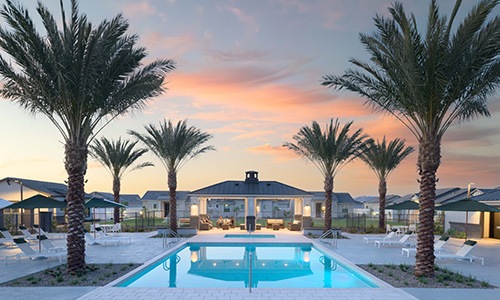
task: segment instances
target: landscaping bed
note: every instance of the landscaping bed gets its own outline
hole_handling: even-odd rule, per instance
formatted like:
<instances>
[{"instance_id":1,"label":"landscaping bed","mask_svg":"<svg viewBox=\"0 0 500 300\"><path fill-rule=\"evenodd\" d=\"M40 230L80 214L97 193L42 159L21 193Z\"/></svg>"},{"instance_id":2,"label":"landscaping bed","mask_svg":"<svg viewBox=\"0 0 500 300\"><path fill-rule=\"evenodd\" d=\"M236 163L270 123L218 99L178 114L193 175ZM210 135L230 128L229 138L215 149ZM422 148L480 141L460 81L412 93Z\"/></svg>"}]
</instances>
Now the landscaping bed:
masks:
<instances>
[{"instance_id":1,"label":"landscaping bed","mask_svg":"<svg viewBox=\"0 0 500 300\"><path fill-rule=\"evenodd\" d=\"M0 284L0 286L15 287L36 287L67 286L103 286L124 275L142 264L136 264L130 263L128 264L91 264L87 265L86 271L81 274L75 275L68 275L66 272L66 265L61 265L38 272L9 281Z\"/></svg>"},{"instance_id":2,"label":"landscaping bed","mask_svg":"<svg viewBox=\"0 0 500 300\"><path fill-rule=\"evenodd\" d=\"M401 264L399 265L381 265L370 264L366 265L358 265L359 267L391 285L398 288L472 288L476 289L481 288L496 288L485 281L480 281L471 276L456 273L441 267L435 267L435 276L431 278L423 277L418 278L414 274L414 266Z\"/></svg>"}]
</instances>

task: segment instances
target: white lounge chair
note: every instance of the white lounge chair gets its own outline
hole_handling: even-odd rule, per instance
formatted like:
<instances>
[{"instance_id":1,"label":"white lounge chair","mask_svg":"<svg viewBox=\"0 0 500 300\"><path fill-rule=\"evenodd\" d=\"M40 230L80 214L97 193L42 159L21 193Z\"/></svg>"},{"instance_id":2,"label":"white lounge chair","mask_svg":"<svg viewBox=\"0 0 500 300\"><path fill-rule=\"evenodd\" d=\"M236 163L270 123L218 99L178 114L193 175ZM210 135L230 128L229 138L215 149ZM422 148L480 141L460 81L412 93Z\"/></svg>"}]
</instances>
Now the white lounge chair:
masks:
<instances>
[{"instance_id":1,"label":"white lounge chair","mask_svg":"<svg viewBox=\"0 0 500 300\"><path fill-rule=\"evenodd\" d=\"M18 238L20 236L12 236L8 230L7 228L2 228L4 227L0 228L0 231L4 237L1 242L1 243L6 244L14 245L14 241L13 240L14 238Z\"/></svg>"},{"instance_id":2,"label":"white lounge chair","mask_svg":"<svg viewBox=\"0 0 500 300\"><path fill-rule=\"evenodd\" d=\"M377 237L363 237L363 243L367 243L367 244L371 241L389 240L391 240L395 239L396 235L396 230L392 230L391 232L384 237L383 238Z\"/></svg>"},{"instance_id":3,"label":"white lounge chair","mask_svg":"<svg viewBox=\"0 0 500 300\"><path fill-rule=\"evenodd\" d=\"M411 231L410 231L406 233L398 240L383 240L375 241L375 246L381 247L381 245L402 245L402 246L406 245L410 246L414 244L413 242L408 241L412 233Z\"/></svg>"},{"instance_id":4,"label":"white lounge chair","mask_svg":"<svg viewBox=\"0 0 500 300\"><path fill-rule=\"evenodd\" d=\"M34 224L33 227L36 232L36 235L45 235L47 238L52 239L65 239L66 237L67 236L63 233L50 233L46 232L36 224Z\"/></svg>"},{"instance_id":5,"label":"white lounge chair","mask_svg":"<svg viewBox=\"0 0 500 300\"><path fill-rule=\"evenodd\" d=\"M58 257L60 262L62 262L62 258L66 256L68 252L42 252L38 253L33 250L29 245L27 241L23 238L14 238L14 243L21 249L22 253L16 255L19 260L22 256L28 257L31 259L36 259L54 257Z\"/></svg>"},{"instance_id":6,"label":"white lounge chair","mask_svg":"<svg viewBox=\"0 0 500 300\"><path fill-rule=\"evenodd\" d=\"M96 236L99 238L110 238L115 239L120 241L124 241L127 243L131 243L131 238L129 237L125 237L113 235L109 235L100 228L96 228Z\"/></svg>"},{"instance_id":7,"label":"white lounge chair","mask_svg":"<svg viewBox=\"0 0 500 300\"><path fill-rule=\"evenodd\" d=\"M469 260L469 262L471 262L477 259L477 260L481 260L481 264L484 265L484 258L471 255L467 255L474 247L477 243L476 241L471 240L467 240L456 253L436 253L435 255L437 259L450 259Z\"/></svg>"},{"instance_id":8,"label":"white lounge chair","mask_svg":"<svg viewBox=\"0 0 500 300\"><path fill-rule=\"evenodd\" d=\"M25 226L20 226L22 225L18 226L19 230L21 231L23 235L26 240L36 240L36 236L31 233Z\"/></svg>"},{"instance_id":9,"label":"white lounge chair","mask_svg":"<svg viewBox=\"0 0 500 300\"><path fill-rule=\"evenodd\" d=\"M434 245L434 251L438 253L445 251L446 251L443 247L449 239L449 237L446 237L442 236ZM407 258L408 256L409 258L410 252L416 252L416 248L412 247L413 248L402 248L402 255L407 254Z\"/></svg>"},{"instance_id":10,"label":"white lounge chair","mask_svg":"<svg viewBox=\"0 0 500 300\"><path fill-rule=\"evenodd\" d=\"M40 235L42 236L37 236L40 240L41 245L45 248L50 252L62 252L66 251L66 248L62 247L58 247L54 246L50 240L44 235Z\"/></svg>"},{"instance_id":11,"label":"white lounge chair","mask_svg":"<svg viewBox=\"0 0 500 300\"><path fill-rule=\"evenodd\" d=\"M94 238L93 235L88 232L85 232L85 236L88 244L91 245L100 245L100 244L104 245L109 244L113 244L116 246L120 244L120 242L124 241L130 243L130 238L107 237L100 237Z\"/></svg>"}]
</instances>

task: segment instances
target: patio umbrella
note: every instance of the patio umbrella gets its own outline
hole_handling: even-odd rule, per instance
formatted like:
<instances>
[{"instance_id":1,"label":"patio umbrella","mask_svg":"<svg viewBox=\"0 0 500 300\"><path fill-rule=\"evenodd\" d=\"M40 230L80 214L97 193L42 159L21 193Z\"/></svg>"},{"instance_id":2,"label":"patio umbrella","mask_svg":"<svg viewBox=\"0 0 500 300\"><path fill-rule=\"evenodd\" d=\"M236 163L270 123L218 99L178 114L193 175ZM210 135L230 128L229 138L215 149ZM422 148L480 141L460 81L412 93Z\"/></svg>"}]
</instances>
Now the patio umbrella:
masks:
<instances>
[{"instance_id":1,"label":"patio umbrella","mask_svg":"<svg viewBox=\"0 0 500 300\"><path fill-rule=\"evenodd\" d=\"M85 207L88 208L92 208L93 210L93 215L94 235L94 239L96 235L95 230L95 208L105 208L123 207L127 207L127 206L117 202L111 201L101 198L94 197L85 203Z\"/></svg>"},{"instance_id":2,"label":"patio umbrella","mask_svg":"<svg viewBox=\"0 0 500 300\"><path fill-rule=\"evenodd\" d=\"M436 210L447 211L466 211L465 232L465 238L467 241L467 235L468 213L469 211L492 212L500 212L500 210L492 206L479 202L475 200L467 199L463 199L465 200L461 200L436 207Z\"/></svg>"},{"instance_id":3,"label":"patio umbrella","mask_svg":"<svg viewBox=\"0 0 500 300\"><path fill-rule=\"evenodd\" d=\"M407 200L402 202L387 206L385 209L388 210L406 210L408 211L407 213L409 214L409 210L418 210L419 208L419 204L416 202L409 200ZM408 223L406 224L409 224L409 217L406 218Z\"/></svg>"},{"instance_id":4,"label":"patio umbrella","mask_svg":"<svg viewBox=\"0 0 500 300\"><path fill-rule=\"evenodd\" d=\"M22 201L17 202L3 208L6 209L37 209L40 217L40 208L66 208L67 206L66 201L59 201L52 198L38 194L28 198ZM39 238L39 252L41 252L41 241ZM40 231L40 225L38 235L41 236Z\"/></svg>"}]
</instances>

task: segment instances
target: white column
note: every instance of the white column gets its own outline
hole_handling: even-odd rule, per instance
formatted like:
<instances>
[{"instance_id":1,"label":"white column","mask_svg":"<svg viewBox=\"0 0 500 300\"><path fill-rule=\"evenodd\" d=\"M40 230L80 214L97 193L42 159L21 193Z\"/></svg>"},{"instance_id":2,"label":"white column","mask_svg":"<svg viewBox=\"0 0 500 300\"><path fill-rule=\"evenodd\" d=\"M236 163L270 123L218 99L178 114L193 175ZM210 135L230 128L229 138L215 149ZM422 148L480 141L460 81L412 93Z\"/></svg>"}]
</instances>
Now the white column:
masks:
<instances>
[{"instance_id":1,"label":"white column","mask_svg":"<svg viewBox=\"0 0 500 300\"><path fill-rule=\"evenodd\" d=\"M199 204L199 213L202 214L207 214L207 198L203 198L205 197L201 198L198 198Z\"/></svg>"},{"instance_id":2,"label":"white column","mask_svg":"<svg viewBox=\"0 0 500 300\"><path fill-rule=\"evenodd\" d=\"M256 201L255 197L249 197L245 198L245 216L256 216Z\"/></svg>"},{"instance_id":3,"label":"white column","mask_svg":"<svg viewBox=\"0 0 500 300\"><path fill-rule=\"evenodd\" d=\"M295 198L294 201L294 214L297 215L302 215L303 213L303 199L301 198Z\"/></svg>"},{"instance_id":4,"label":"white column","mask_svg":"<svg viewBox=\"0 0 500 300\"><path fill-rule=\"evenodd\" d=\"M199 198L197 197L191 197L190 200L191 198L190 216L198 216L200 212L201 214L200 207Z\"/></svg>"},{"instance_id":5,"label":"white column","mask_svg":"<svg viewBox=\"0 0 500 300\"><path fill-rule=\"evenodd\" d=\"M311 217L311 213L312 209L311 204L311 198L304 198L302 199L303 209L303 216Z\"/></svg>"}]
</instances>

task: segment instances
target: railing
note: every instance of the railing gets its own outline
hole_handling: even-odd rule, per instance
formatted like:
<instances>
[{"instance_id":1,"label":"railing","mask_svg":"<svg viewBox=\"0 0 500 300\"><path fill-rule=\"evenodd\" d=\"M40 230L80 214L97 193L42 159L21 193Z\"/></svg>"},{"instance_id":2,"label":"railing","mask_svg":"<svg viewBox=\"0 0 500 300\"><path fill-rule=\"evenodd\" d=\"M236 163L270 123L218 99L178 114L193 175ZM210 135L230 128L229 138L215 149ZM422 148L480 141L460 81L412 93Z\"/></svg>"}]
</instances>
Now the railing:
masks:
<instances>
[{"instance_id":1,"label":"railing","mask_svg":"<svg viewBox=\"0 0 500 300\"><path fill-rule=\"evenodd\" d=\"M178 243L181 239L179 235L175 232L170 229L166 229L162 232L163 234L163 249L168 248ZM171 235L173 240L169 241L169 235Z\"/></svg>"},{"instance_id":2,"label":"railing","mask_svg":"<svg viewBox=\"0 0 500 300\"><path fill-rule=\"evenodd\" d=\"M319 241L322 243L327 245L332 248L336 249L337 247L337 243L338 235L341 231L341 229L330 229L324 233L319 237ZM327 239L331 239L331 241L327 241Z\"/></svg>"}]
</instances>

